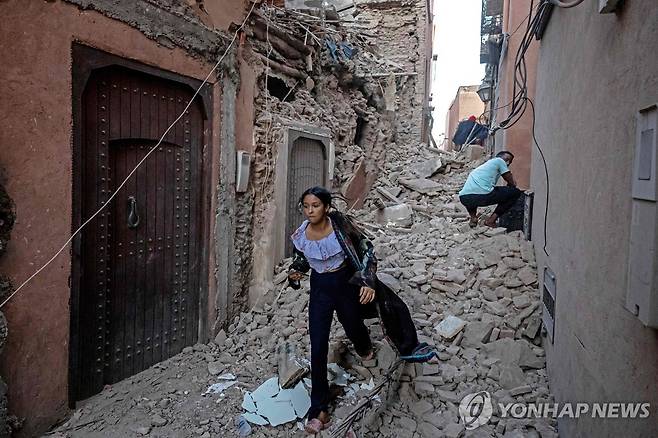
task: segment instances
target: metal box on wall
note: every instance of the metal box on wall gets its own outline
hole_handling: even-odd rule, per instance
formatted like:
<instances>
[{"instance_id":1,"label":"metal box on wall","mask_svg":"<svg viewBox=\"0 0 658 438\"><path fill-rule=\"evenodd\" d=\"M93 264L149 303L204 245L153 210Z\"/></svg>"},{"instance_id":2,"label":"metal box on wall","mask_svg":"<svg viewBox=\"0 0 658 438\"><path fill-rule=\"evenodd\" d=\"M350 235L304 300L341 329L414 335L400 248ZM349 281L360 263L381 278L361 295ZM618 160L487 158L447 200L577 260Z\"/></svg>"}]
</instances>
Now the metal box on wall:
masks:
<instances>
[{"instance_id":1,"label":"metal box on wall","mask_svg":"<svg viewBox=\"0 0 658 438\"><path fill-rule=\"evenodd\" d=\"M656 105L639 111L637 118L635 153L632 190L632 205L626 303L626 308L641 320L643 324L649 327L658 328L658 215L657 192L658 176L657 151L658 113Z\"/></svg>"}]
</instances>

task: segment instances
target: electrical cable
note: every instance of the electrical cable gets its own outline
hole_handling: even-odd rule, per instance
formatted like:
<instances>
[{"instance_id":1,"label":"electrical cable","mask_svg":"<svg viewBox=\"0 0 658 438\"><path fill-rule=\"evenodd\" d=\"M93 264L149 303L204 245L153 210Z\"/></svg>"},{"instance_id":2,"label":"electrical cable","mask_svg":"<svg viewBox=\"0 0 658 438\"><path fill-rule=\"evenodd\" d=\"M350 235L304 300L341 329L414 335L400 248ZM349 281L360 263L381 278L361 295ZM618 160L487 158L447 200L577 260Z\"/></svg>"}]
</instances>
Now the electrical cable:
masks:
<instances>
[{"instance_id":1,"label":"electrical cable","mask_svg":"<svg viewBox=\"0 0 658 438\"><path fill-rule=\"evenodd\" d=\"M514 79L512 93L512 101L501 108L512 106L505 119L491 129L492 134L501 129L506 130L517 124L523 116L529 103L532 110L532 135L534 143L542 159L546 180L546 195L544 212L543 235L543 252L549 257L547 249L547 222L550 198L550 182L547 164L544 153L536 137L536 111L534 103L528 95L528 89L527 85L528 75L527 66L525 58L526 53L532 42L532 37L536 32L543 18L543 15L548 9L553 0L537 4L535 16L528 20L526 30L522 38L515 56L514 67ZM583 2L578 0L562 7L573 7ZM530 6L532 16L533 7L532 2Z\"/></svg>"},{"instance_id":2,"label":"electrical cable","mask_svg":"<svg viewBox=\"0 0 658 438\"><path fill-rule=\"evenodd\" d=\"M186 106L180 114L169 126L162 135L156 145L151 148L126 177L110 196L105 203L100 206L95 212L76 229L56 253L44 264L17 287L0 305L0 309L6 304L27 284L40 273L56 259L79 233L102 211L107 207L138 169L159 146L170 131L180 120L192 104L200 92L203 86L207 83L211 76L219 66L229 52L236 40L239 34L246 24L256 6L256 2L253 2L251 8L242 23L235 32L231 40L224 53L211 69L201 84L190 99Z\"/></svg>"},{"instance_id":3,"label":"electrical cable","mask_svg":"<svg viewBox=\"0 0 658 438\"><path fill-rule=\"evenodd\" d=\"M541 156L545 173L546 181L546 190L544 214L543 233L544 243L542 248L547 257L550 257L546 249L547 245L547 219L549 207L550 191L550 182L548 170L546 160L542 149L537 141L535 129L536 117L534 102L529 98L527 98L528 103L529 103L532 110L532 132L533 140Z\"/></svg>"}]
</instances>

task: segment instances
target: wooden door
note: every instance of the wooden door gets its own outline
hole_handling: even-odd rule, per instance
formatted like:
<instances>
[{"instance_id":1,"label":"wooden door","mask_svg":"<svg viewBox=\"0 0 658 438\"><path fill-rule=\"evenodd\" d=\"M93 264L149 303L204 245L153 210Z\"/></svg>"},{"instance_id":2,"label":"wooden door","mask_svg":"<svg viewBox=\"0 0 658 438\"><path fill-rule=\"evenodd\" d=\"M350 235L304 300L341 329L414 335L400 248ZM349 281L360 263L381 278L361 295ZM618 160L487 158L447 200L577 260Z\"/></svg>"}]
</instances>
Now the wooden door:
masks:
<instances>
[{"instance_id":1,"label":"wooden door","mask_svg":"<svg viewBox=\"0 0 658 438\"><path fill-rule=\"evenodd\" d=\"M107 208L82 231L79 254L80 280L77 332L78 343L76 399L85 398L101 390L104 384L110 384L137 373L181 351L183 347L196 343L199 318L199 290L204 261L200 257L202 230L202 156L205 117L200 102L195 102L166 137L161 145L139 168ZM194 92L188 86L120 67L109 67L93 72L82 94L81 114L80 191L76 196L82 219L88 218L103 204L182 111Z\"/></svg>"},{"instance_id":2,"label":"wooden door","mask_svg":"<svg viewBox=\"0 0 658 438\"><path fill-rule=\"evenodd\" d=\"M292 254L293 247L289 237L303 221L304 217L298 206L299 197L307 189L314 186L325 186L327 182L325 151L324 145L319 141L314 139L303 137L299 137L293 141L289 163L287 200L288 198L286 229L286 258Z\"/></svg>"}]
</instances>

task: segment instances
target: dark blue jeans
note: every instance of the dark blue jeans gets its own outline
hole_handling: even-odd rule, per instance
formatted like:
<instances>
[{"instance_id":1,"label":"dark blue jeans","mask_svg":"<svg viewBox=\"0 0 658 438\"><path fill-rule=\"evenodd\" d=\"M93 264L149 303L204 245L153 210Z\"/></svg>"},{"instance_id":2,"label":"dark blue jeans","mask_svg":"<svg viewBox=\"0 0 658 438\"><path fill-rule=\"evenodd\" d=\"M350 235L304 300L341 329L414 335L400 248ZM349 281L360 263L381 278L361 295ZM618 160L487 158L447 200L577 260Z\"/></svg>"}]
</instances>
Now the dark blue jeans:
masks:
<instances>
[{"instance_id":1,"label":"dark blue jeans","mask_svg":"<svg viewBox=\"0 0 658 438\"><path fill-rule=\"evenodd\" d=\"M363 321L362 314L363 310L359 301L360 287L348 283L353 271L347 266L338 271L319 274L313 270L310 279L309 330L311 344L311 378L312 382L311 399L311 406L308 413L308 419L316 418L320 412L328 410L329 396L329 389L327 377L327 361L330 330L334 312L335 310L339 321L343 327L347 336L354 345L356 352L362 356L368 354L372 347L368 330Z\"/></svg>"},{"instance_id":2,"label":"dark blue jeans","mask_svg":"<svg viewBox=\"0 0 658 438\"><path fill-rule=\"evenodd\" d=\"M511 208L522 193L522 191L515 187L496 186L489 194L479 194L463 195L459 197L460 201L466 208L469 213L474 213L478 207L487 206L497 204L497 206L494 212L499 218L501 216Z\"/></svg>"}]
</instances>

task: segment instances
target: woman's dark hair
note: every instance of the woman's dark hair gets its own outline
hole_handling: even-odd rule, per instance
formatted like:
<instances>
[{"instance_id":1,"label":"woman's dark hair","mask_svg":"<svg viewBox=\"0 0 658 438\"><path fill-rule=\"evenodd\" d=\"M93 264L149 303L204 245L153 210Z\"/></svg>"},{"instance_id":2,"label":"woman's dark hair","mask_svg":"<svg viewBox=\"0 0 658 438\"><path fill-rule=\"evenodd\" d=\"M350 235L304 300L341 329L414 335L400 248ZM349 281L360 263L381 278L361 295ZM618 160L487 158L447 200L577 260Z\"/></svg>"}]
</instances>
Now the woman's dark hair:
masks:
<instances>
[{"instance_id":1,"label":"woman's dark hair","mask_svg":"<svg viewBox=\"0 0 658 438\"><path fill-rule=\"evenodd\" d=\"M315 186L305 190L299 199L298 205L301 207L303 204L304 198L308 195L312 195L317 197L323 203L325 207L332 207L332 200L333 196L328 190L324 188L319 186Z\"/></svg>"}]
</instances>

